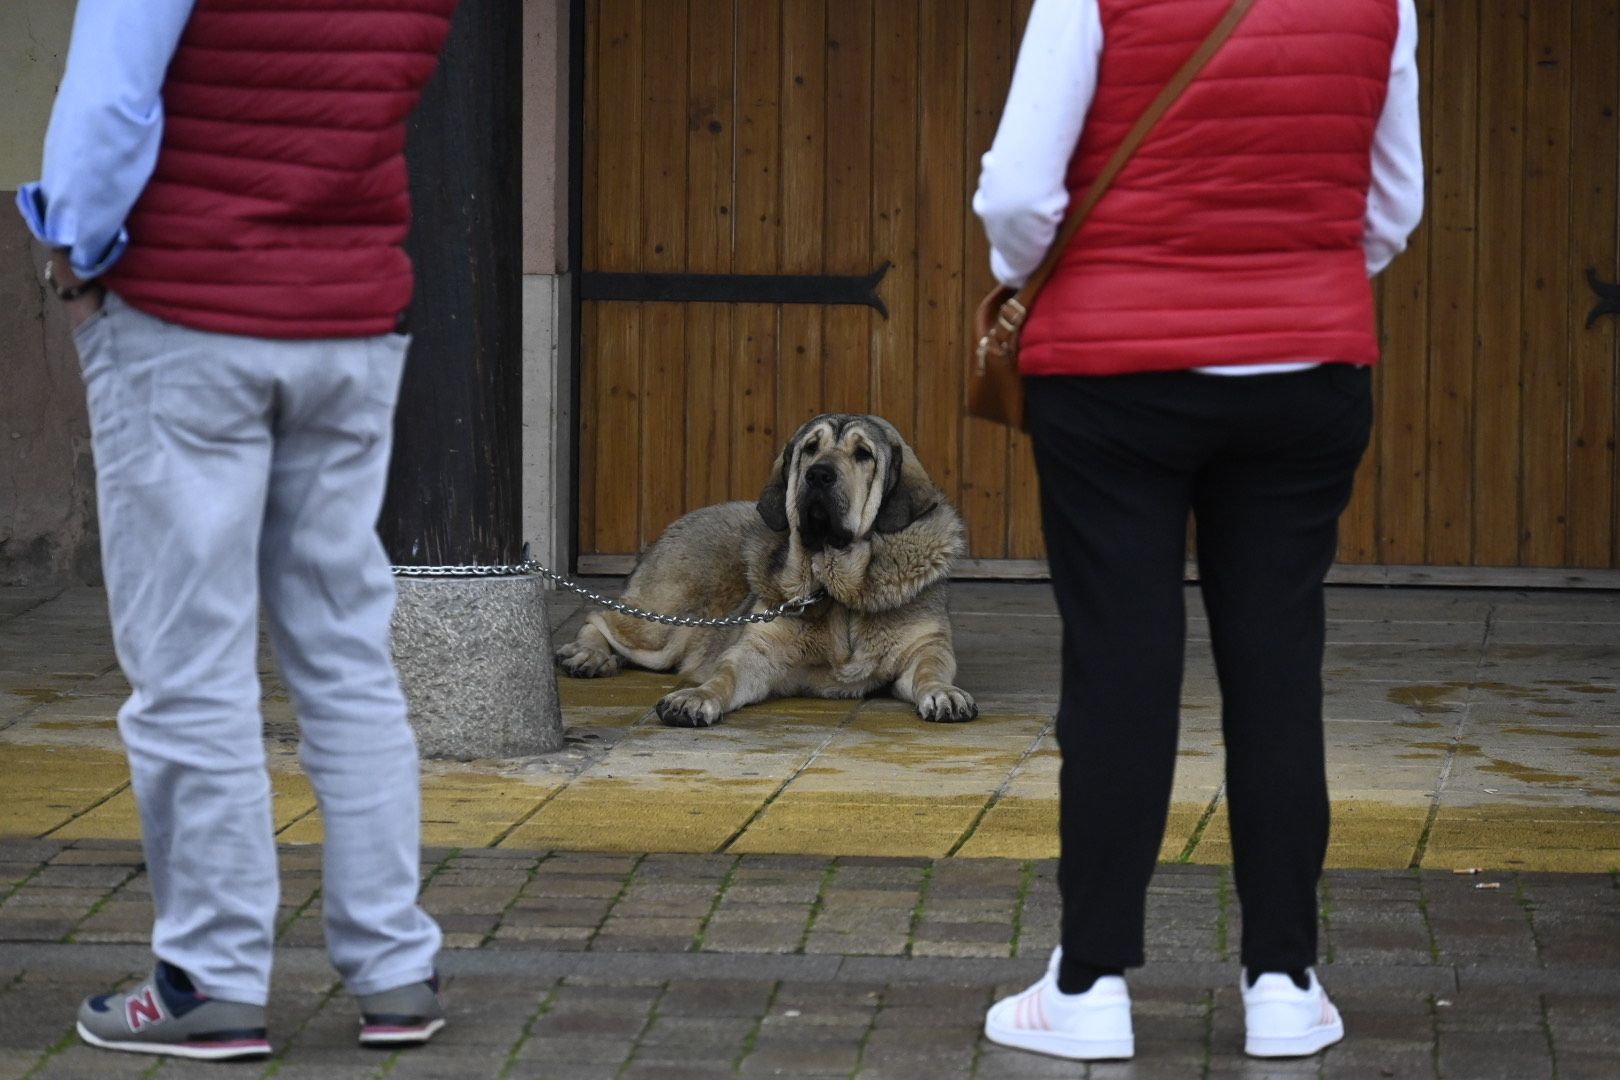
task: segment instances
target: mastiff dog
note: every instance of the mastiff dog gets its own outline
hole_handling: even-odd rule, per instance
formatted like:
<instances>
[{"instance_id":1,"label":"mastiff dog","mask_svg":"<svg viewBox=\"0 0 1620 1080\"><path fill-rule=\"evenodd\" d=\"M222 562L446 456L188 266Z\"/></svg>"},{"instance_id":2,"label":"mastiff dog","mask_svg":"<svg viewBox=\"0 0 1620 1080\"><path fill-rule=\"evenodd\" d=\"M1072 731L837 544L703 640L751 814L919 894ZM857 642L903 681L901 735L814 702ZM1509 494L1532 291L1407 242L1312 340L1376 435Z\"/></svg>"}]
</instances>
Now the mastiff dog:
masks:
<instances>
[{"instance_id":1,"label":"mastiff dog","mask_svg":"<svg viewBox=\"0 0 1620 1080\"><path fill-rule=\"evenodd\" d=\"M681 627L649 622L608 610L591 613L574 641L557 651L562 670L578 678L611 675L624 664L678 673L695 684L662 697L656 711L667 725L710 726L735 709L776 696L860 697L885 689L915 706L924 721L965 722L978 715L973 699L954 684L956 665L946 604L947 574L964 549L962 522L893 426L876 416L827 414L808 421L782 449L757 503L729 502L693 511L671 524L639 560L622 597L627 604L660 613L720 617L762 612L796 598L819 597L804 610L772 621L720 628Z\"/></svg>"}]
</instances>

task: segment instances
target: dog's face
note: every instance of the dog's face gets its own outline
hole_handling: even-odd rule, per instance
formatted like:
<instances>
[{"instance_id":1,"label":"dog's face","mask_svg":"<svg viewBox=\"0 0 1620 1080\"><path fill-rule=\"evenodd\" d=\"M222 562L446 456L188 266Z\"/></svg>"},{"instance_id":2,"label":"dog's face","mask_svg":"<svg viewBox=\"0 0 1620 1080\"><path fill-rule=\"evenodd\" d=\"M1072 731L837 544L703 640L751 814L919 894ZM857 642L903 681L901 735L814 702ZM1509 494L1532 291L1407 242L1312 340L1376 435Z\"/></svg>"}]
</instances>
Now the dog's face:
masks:
<instances>
[{"instance_id":1,"label":"dog's face","mask_svg":"<svg viewBox=\"0 0 1620 1080\"><path fill-rule=\"evenodd\" d=\"M870 415L825 414L808 421L784 447L758 503L760 515L773 530L794 532L806 550L842 549L874 532L898 532L935 506L939 496L912 452L889 422Z\"/></svg>"}]
</instances>

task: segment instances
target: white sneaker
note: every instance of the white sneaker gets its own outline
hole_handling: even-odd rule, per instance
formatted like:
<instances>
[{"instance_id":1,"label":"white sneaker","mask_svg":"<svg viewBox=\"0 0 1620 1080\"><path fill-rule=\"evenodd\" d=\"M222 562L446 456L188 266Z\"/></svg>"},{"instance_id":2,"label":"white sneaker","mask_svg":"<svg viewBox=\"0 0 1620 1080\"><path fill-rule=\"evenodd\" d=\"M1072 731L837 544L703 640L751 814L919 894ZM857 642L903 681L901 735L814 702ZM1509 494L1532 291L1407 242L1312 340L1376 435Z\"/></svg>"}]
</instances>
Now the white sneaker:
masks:
<instances>
[{"instance_id":1,"label":"white sneaker","mask_svg":"<svg viewBox=\"0 0 1620 1080\"><path fill-rule=\"evenodd\" d=\"M1264 973L1249 987L1246 971L1241 977L1246 1026L1245 1052L1250 1056L1264 1058L1309 1056L1339 1041L1345 1036L1342 1019L1315 975L1314 969L1309 969L1309 988L1300 990L1288 975L1280 973Z\"/></svg>"},{"instance_id":2,"label":"white sneaker","mask_svg":"<svg viewBox=\"0 0 1620 1080\"><path fill-rule=\"evenodd\" d=\"M1128 1059L1134 1054L1129 994L1122 976L1101 976L1089 991L1079 994L1064 994L1057 988L1057 970L1061 953L1056 949L1042 978L1023 992L1000 1000L989 1009L983 1030L990 1041L1005 1046L1075 1060Z\"/></svg>"}]
</instances>

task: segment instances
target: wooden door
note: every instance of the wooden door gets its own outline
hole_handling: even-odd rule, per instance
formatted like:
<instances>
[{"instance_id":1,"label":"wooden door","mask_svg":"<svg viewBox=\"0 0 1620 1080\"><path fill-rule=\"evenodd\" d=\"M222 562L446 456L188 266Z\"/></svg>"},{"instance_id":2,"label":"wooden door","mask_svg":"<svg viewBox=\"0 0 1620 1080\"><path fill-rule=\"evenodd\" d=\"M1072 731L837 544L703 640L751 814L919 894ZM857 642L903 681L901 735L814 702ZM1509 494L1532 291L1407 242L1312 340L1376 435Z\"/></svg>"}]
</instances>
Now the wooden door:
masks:
<instances>
[{"instance_id":1,"label":"wooden door","mask_svg":"<svg viewBox=\"0 0 1620 1080\"><path fill-rule=\"evenodd\" d=\"M618 570L680 512L726 498L754 498L784 437L818 410L876 411L902 430L968 522L972 558L1026 571L1042 556L1035 479L1026 441L961 413L968 307L989 284L983 235L969 208L979 157L994 132L1029 0L587 0L582 296L708 295L707 300L587 299L582 312L579 547L585 569ZM1599 299L1585 279L1619 280L1616 0L1419 2L1431 201L1425 225L1379 287L1386 360L1377 379L1379 426L1343 530L1343 561L1404 566L1620 567L1620 478L1615 465L1617 319L1585 320ZM854 303L784 304L769 295L785 279L860 279L887 265L876 291L887 313Z\"/></svg>"},{"instance_id":2,"label":"wooden door","mask_svg":"<svg viewBox=\"0 0 1620 1080\"><path fill-rule=\"evenodd\" d=\"M1379 413L1373 446L1344 523L1340 557L1346 562L1428 566L1620 568L1620 472L1616 468L1617 370L1620 360L1616 316L1599 314L1601 299L1587 275L1609 284L1620 278L1620 150L1616 116L1620 87L1620 13L1614 0L1479 0L1459 3L1418 0L1429 198L1425 223L1379 285L1385 360L1379 372Z\"/></svg>"}]
</instances>

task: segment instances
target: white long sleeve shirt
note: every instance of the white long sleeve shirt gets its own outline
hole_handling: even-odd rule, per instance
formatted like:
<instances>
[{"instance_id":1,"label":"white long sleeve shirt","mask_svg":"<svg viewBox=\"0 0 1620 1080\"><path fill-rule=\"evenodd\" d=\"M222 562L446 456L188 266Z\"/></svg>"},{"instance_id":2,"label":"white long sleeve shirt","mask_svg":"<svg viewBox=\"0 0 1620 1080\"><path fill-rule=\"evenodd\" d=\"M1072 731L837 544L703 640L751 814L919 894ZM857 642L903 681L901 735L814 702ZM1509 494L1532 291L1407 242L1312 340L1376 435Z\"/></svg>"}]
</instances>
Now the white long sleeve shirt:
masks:
<instances>
[{"instance_id":1,"label":"white long sleeve shirt","mask_svg":"<svg viewBox=\"0 0 1620 1080\"><path fill-rule=\"evenodd\" d=\"M1018 286L1036 269L1055 237L1070 200L1065 177L1096 91L1104 32L1097 0L1034 0L1005 107L992 147L982 157L979 185L972 202L990 240L992 273L1003 285ZM1402 251L1423 213L1424 181L1416 58L1417 18L1413 0L1398 0L1399 26L1393 53L1387 99L1375 133L1363 243L1369 277L1381 271ZM1197 369L1222 375L1273 374L1316 366L1312 360L1289 364L1237 365Z\"/></svg>"}]
</instances>

